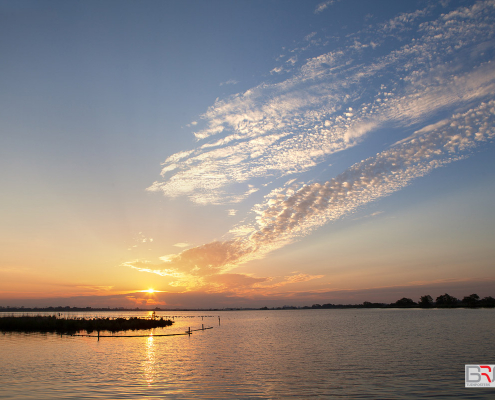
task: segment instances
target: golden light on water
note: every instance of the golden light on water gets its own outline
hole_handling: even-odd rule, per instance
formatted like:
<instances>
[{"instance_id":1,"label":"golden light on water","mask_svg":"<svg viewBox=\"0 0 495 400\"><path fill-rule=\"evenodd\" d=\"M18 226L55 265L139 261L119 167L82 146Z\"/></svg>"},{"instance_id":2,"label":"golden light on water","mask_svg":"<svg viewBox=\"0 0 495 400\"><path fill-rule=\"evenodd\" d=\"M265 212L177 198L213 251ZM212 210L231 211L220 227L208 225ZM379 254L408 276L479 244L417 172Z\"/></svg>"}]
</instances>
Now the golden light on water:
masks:
<instances>
[{"instance_id":1,"label":"golden light on water","mask_svg":"<svg viewBox=\"0 0 495 400\"><path fill-rule=\"evenodd\" d=\"M146 359L143 364L144 372L145 379L148 386L150 386L153 384L155 375L156 374L155 367L155 351L154 340L153 335L150 335L147 340L146 345Z\"/></svg>"}]
</instances>

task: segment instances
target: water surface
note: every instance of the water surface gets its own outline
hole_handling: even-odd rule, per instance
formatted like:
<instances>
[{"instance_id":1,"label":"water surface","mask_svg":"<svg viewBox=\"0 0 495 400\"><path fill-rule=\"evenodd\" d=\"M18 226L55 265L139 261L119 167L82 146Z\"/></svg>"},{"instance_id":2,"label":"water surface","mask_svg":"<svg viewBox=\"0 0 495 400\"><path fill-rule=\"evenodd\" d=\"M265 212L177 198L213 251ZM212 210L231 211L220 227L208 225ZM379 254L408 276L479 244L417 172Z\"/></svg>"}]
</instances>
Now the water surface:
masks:
<instances>
[{"instance_id":1,"label":"water surface","mask_svg":"<svg viewBox=\"0 0 495 400\"><path fill-rule=\"evenodd\" d=\"M382 399L449 398L484 399L495 398L495 389L464 388L464 364L495 364L495 345L493 339L495 310L491 309L345 309L341 310L321 310L158 312L158 316L175 316L175 324L171 327L139 332L146 337L114 338L63 337L53 334L0 334L0 399L141 399L236 398L241 399L314 398L378 398ZM189 328L200 329L202 325L214 328L183 336L156 337L151 335L183 332ZM98 316L146 315L146 313L94 313L71 313L71 315Z\"/></svg>"}]
</instances>

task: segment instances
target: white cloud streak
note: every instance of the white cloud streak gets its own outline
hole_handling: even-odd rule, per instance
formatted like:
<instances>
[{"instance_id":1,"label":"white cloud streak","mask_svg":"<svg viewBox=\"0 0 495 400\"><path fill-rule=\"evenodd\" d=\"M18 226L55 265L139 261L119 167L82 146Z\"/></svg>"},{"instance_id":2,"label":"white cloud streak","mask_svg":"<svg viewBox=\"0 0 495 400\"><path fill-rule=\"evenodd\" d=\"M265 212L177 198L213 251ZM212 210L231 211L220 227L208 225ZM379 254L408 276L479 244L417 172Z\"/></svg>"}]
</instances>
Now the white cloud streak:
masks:
<instances>
[{"instance_id":1,"label":"white cloud streak","mask_svg":"<svg viewBox=\"0 0 495 400\"><path fill-rule=\"evenodd\" d=\"M220 86L229 85L235 85L239 83L238 81L234 79L230 79L230 80L220 83Z\"/></svg>"},{"instance_id":2,"label":"white cloud streak","mask_svg":"<svg viewBox=\"0 0 495 400\"><path fill-rule=\"evenodd\" d=\"M305 172L328 160L329 156L360 144L371 134L386 126L408 126L423 123L442 111L487 98L495 94L495 67L485 55L494 49L495 24L493 24L494 1L486 1L431 18L429 9L401 15L378 27L376 31L362 32L351 37L347 46L309 59L288 79L274 84L265 83L246 91L216 102L201 117L207 124L194 134L202 143L196 149L171 155L163 164L161 181L157 181L147 190L160 192L169 197L186 196L197 204L223 204L240 202L260 188L261 183ZM390 36L401 37L400 46L384 55L376 50Z\"/></svg>"},{"instance_id":3,"label":"white cloud streak","mask_svg":"<svg viewBox=\"0 0 495 400\"><path fill-rule=\"evenodd\" d=\"M318 14L322 12L336 1L334 0L328 0L318 4L318 5L315 9L314 13L317 14Z\"/></svg>"}]
</instances>

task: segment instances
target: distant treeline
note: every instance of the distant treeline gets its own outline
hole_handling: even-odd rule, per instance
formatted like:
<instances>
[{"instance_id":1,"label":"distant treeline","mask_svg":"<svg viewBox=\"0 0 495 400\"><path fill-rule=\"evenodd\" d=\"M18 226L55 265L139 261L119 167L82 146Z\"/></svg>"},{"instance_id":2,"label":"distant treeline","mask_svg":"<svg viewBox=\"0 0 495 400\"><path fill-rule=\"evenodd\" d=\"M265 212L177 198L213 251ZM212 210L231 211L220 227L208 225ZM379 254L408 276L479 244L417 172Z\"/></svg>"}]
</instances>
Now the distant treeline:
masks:
<instances>
[{"instance_id":1,"label":"distant treeline","mask_svg":"<svg viewBox=\"0 0 495 400\"><path fill-rule=\"evenodd\" d=\"M431 308L435 307L442 308L455 308L466 307L471 308L486 307L491 308L495 307L495 298L489 296L481 299L477 294L473 294L466 296L461 300L446 293L445 294L438 296L434 302L433 299L430 295L425 295L420 297L418 303L409 298L402 298L393 303L373 303L366 301L361 304L349 304L345 305L337 304L314 304L311 306L298 307L288 306L273 308L270 309L318 309L341 308ZM268 307L263 307L262 310L268 310Z\"/></svg>"},{"instance_id":2,"label":"distant treeline","mask_svg":"<svg viewBox=\"0 0 495 400\"><path fill-rule=\"evenodd\" d=\"M429 295L420 296L418 303L409 298L404 297L393 303L374 303L366 301L360 304L314 304L311 306L301 306L263 307L259 310L308 309L319 309L332 308L336 309L345 308L430 308L434 307L443 308L457 308L462 307L475 308L482 307L491 308L495 307L495 298L489 296L481 298L476 294L467 295L461 300L446 293L439 296L435 300ZM103 312L107 311L111 312L120 311L222 311L251 310L255 310L258 308L225 308L221 309L217 308L185 308L181 309L177 308L171 309L157 307L152 309L132 308L127 308L121 307L115 308L69 307L71 306L45 307L6 307L0 306L0 312L75 312L92 311Z\"/></svg>"}]
</instances>

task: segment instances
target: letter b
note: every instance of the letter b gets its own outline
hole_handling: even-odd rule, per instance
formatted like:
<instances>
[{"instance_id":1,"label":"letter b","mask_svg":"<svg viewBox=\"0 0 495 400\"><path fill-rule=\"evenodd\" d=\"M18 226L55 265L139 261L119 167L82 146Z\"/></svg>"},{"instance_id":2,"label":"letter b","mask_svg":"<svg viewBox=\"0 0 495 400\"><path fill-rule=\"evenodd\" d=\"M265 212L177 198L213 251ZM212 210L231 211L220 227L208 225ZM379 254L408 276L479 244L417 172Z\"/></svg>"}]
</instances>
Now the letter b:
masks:
<instances>
[{"instance_id":1,"label":"letter b","mask_svg":"<svg viewBox=\"0 0 495 400\"><path fill-rule=\"evenodd\" d=\"M481 381L480 367L478 366L470 365L466 365L465 368L465 376L466 382L473 383L477 383ZM479 372L470 372L470 370L472 370L475 369ZM475 379L471 379L474 375Z\"/></svg>"}]
</instances>

